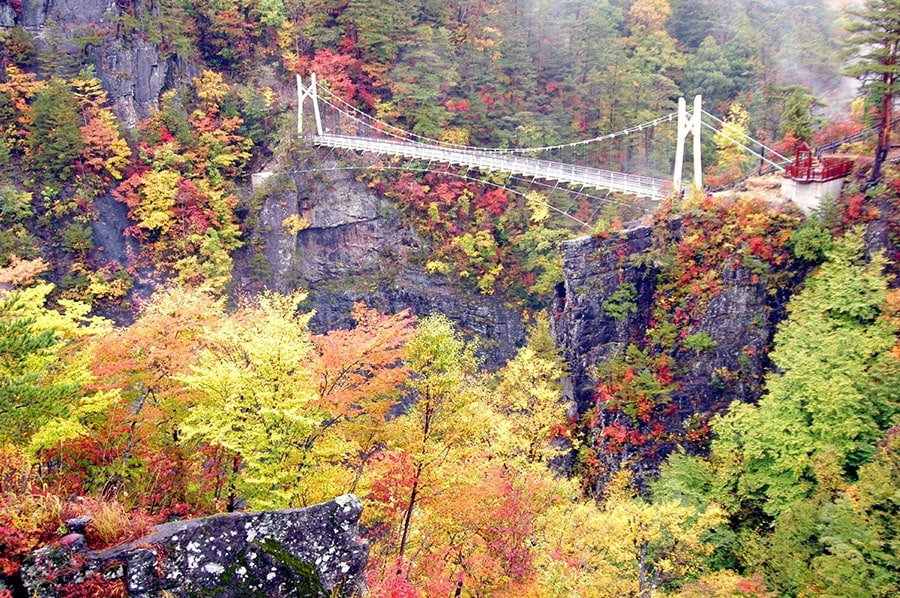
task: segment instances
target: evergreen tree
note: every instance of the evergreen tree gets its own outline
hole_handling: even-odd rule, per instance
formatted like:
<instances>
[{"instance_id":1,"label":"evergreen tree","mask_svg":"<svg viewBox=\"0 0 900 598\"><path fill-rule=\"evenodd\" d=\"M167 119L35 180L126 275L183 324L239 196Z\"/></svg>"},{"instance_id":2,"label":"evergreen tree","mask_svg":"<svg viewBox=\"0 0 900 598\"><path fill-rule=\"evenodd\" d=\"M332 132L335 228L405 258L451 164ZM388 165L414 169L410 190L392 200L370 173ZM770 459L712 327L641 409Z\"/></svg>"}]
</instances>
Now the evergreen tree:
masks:
<instances>
[{"instance_id":1,"label":"evergreen tree","mask_svg":"<svg viewBox=\"0 0 900 598\"><path fill-rule=\"evenodd\" d=\"M402 62L393 69L389 78L393 82L394 100L403 115L409 117L408 128L415 133L429 138L439 138L442 132L447 126L450 119L450 114L444 105L450 92L458 83L458 76L454 67L453 53L449 30L442 28L436 29L426 25L417 27L412 43L401 52Z\"/></svg>"},{"instance_id":2,"label":"evergreen tree","mask_svg":"<svg viewBox=\"0 0 900 598\"><path fill-rule=\"evenodd\" d=\"M897 93L898 77L900 71L900 0L867 0L861 9L846 11L853 18L846 28L851 34L846 43L857 53L857 61L847 69L846 74L860 78L863 82L865 91L874 92L880 101L877 122L880 129L870 181L875 182L881 178L881 167L887 156L890 145L894 98Z\"/></svg>"},{"instance_id":3,"label":"evergreen tree","mask_svg":"<svg viewBox=\"0 0 900 598\"><path fill-rule=\"evenodd\" d=\"M672 13L667 25L668 31L689 51L698 50L708 37L712 36L716 33L718 17L720 6L715 0L672 0L671 5Z\"/></svg>"},{"instance_id":4,"label":"evergreen tree","mask_svg":"<svg viewBox=\"0 0 900 598\"><path fill-rule=\"evenodd\" d=\"M757 405L734 404L727 415L715 422L712 450L722 466L721 473L739 501L761 501L763 510L773 516L783 512L795 501L809 497L819 480L815 464L825 453L833 456L842 475L851 478L859 467L873 457L878 440L896 422L900 407L900 363L891 350L896 341L896 326L881 316L888 286L882 272L884 259L876 256L867 264L862 257L863 243L860 233L851 234L835 243L827 261L789 305L790 315L775 336L776 347L770 356L780 372L767 380L767 393Z\"/></svg>"},{"instance_id":5,"label":"evergreen tree","mask_svg":"<svg viewBox=\"0 0 900 598\"><path fill-rule=\"evenodd\" d=\"M745 89L752 86L753 82L758 81L764 82L769 76L769 71L773 69L773 53L771 49L774 44L772 37L774 32L760 23L758 14L754 15L753 21L746 13L739 13L730 25L727 41L723 45L723 51L730 65L731 69L729 76L737 89Z\"/></svg>"},{"instance_id":6,"label":"evergreen tree","mask_svg":"<svg viewBox=\"0 0 900 598\"><path fill-rule=\"evenodd\" d=\"M73 301L65 301L65 314L44 306L53 286L44 283L5 294L0 293L0 438L24 444L31 439L31 434L50 421L66 416L78 401L86 396L85 385L91 381L87 369L87 361L91 353L88 342L92 336L108 331L107 322L99 318L87 318L89 305Z\"/></svg>"},{"instance_id":7,"label":"evergreen tree","mask_svg":"<svg viewBox=\"0 0 900 598\"><path fill-rule=\"evenodd\" d=\"M840 497L823 509L819 516L816 534L824 546L823 554L812 560L812 579L816 587L828 587L832 595L886 597L900 595L900 428L894 428L889 432L872 462L861 468L858 482L842 492Z\"/></svg>"},{"instance_id":8,"label":"evergreen tree","mask_svg":"<svg viewBox=\"0 0 900 598\"><path fill-rule=\"evenodd\" d=\"M65 181L71 178L75 168L75 161L79 158L82 147L82 142L79 124L77 101L69 86L62 79L52 79L47 86L37 92L33 105L33 121L29 127L28 149L31 158L30 168L39 179Z\"/></svg>"},{"instance_id":9,"label":"evergreen tree","mask_svg":"<svg viewBox=\"0 0 900 598\"><path fill-rule=\"evenodd\" d=\"M586 3L577 10L570 13L569 18L565 23L569 38L569 53L565 57L571 77L562 80L573 86L578 98L585 98L576 108L584 113L581 118L591 129L590 133L601 134L611 131L600 120L610 114L607 108L614 100L615 82L608 79L607 73L611 65L624 58L624 49L618 34L624 18L622 11L610 2L594 0Z\"/></svg>"},{"instance_id":10,"label":"evergreen tree","mask_svg":"<svg viewBox=\"0 0 900 598\"><path fill-rule=\"evenodd\" d=\"M784 101L784 109L780 131L782 138L792 132L797 140L811 142L816 128L824 120L813 115L813 108L823 104L813 96L808 88L799 85L788 87L784 91L788 94Z\"/></svg>"},{"instance_id":11,"label":"evergreen tree","mask_svg":"<svg viewBox=\"0 0 900 598\"><path fill-rule=\"evenodd\" d=\"M346 45L355 50L356 56L366 63L365 69L373 78L377 86L385 85L389 79L384 76L385 71L395 65L402 46L412 35L417 2L410 3L399 0L352 0L337 21L347 29Z\"/></svg>"},{"instance_id":12,"label":"evergreen tree","mask_svg":"<svg viewBox=\"0 0 900 598\"><path fill-rule=\"evenodd\" d=\"M702 94L704 103L710 106L719 107L734 97L736 90L734 82L731 76L731 66L721 47L712 36L707 36L700 45L695 54L688 58L685 68L682 88L689 97L698 94Z\"/></svg>"},{"instance_id":13,"label":"evergreen tree","mask_svg":"<svg viewBox=\"0 0 900 598\"><path fill-rule=\"evenodd\" d=\"M19 297L13 296L0 301L0 375L0 415L4 424L0 433L5 440L22 433L22 424L29 419L47 417L42 411L55 403L59 404L68 393L66 389L53 386L47 387L42 384L42 371L34 367L34 362L46 356L57 343L54 330L36 330L34 317L25 317Z\"/></svg>"}]
</instances>

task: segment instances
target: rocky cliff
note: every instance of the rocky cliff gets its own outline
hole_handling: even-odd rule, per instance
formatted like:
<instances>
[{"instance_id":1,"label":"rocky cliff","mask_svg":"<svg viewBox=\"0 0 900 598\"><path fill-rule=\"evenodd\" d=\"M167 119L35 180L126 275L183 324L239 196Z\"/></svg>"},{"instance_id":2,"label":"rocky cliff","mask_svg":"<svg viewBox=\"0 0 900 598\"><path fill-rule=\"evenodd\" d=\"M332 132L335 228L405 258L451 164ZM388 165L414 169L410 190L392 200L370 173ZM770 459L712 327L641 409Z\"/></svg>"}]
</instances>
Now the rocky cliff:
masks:
<instances>
[{"instance_id":1,"label":"rocky cliff","mask_svg":"<svg viewBox=\"0 0 900 598\"><path fill-rule=\"evenodd\" d=\"M240 598L277 596L305 598L357 595L365 586L364 572L369 547L359 539L358 521L363 507L357 497L346 495L329 502L303 509L254 513L233 513L160 525L149 535L127 545L98 552L87 552L84 537L77 527L58 544L35 552L21 571L27 594L35 597L124 595L143 598L160 597L215 596Z\"/></svg>"},{"instance_id":2,"label":"rocky cliff","mask_svg":"<svg viewBox=\"0 0 900 598\"><path fill-rule=\"evenodd\" d=\"M68 65L77 68L82 64L93 64L117 113L126 125L134 126L138 119L148 116L150 109L157 108L161 92L166 88L184 84L197 75L199 71L196 65L161 50L160 45L149 40L146 32L140 29L150 15L141 14L148 9L141 3L120 3L113 0L77 0L70 2L58 0L21 0L20 3L0 2L0 27L21 26L35 35L38 45L52 51L55 56L67 56Z\"/></svg>"},{"instance_id":3,"label":"rocky cliff","mask_svg":"<svg viewBox=\"0 0 900 598\"><path fill-rule=\"evenodd\" d=\"M455 321L466 334L478 341L490 365L500 365L513 356L517 347L524 342L525 333L520 312L496 297L467 292L444 276L426 274L420 264L426 252L425 242L402 220L395 205L357 181L353 170L337 170L335 163L325 163L317 174L303 172L269 177L257 192L262 197L260 245L264 248L265 260L270 267L265 283L281 292L301 287L310 291L309 306L317 310L312 325L319 330L350 326L349 316L352 303L361 301L384 312L394 312L407 308L420 317L436 311L443 313ZM302 220L302 231L287 225L293 216ZM245 274L241 285L251 283Z\"/></svg>"},{"instance_id":4,"label":"rocky cliff","mask_svg":"<svg viewBox=\"0 0 900 598\"><path fill-rule=\"evenodd\" d=\"M557 287L555 328L558 343L572 370L572 397L583 410L591 404L597 382L592 367L617 355L629 344L645 338L656 306L660 269L640 258L653 251L654 226L637 226L605 239L586 237L562 244L565 281ZM751 283L752 273L744 269L725 268L723 272L723 288L710 299L705 311L695 322L679 330L682 336L706 332L715 344L715 350L695 353L683 348L676 351L675 362L690 363L690 377L676 395L682 410L688 415L697 407L688 399L701 396L706 404L723 395L710 384L714 370L741 371L741 380L730 386L728 396L733 399L751 401L758 398L759 384L766 368L765 354L777 324L784 317L783 304L789 293L789 289L779 296L771 296L762 282ZM621 320L609 315L604 306L623 283L631 283L637 289L634 312ZM677 239L683 232L680 219L669 224Z\"/></svg>"},{"instance_id":5,"label":"rocky cliff","mask_svg":"<svg viewBox=\"0 0 900 598\"><path fill-rule=\"evenodd\" d=\"M731 401L757 401L770 365L767 357L777 324L784 318L786 302L811 265L792 258L785 241L801 219L795 209L707 198L704 205L676 214L661 209L653 223L640 224L601 236L581 238L562 244L565 281L558 285L554 305L554 332L571 371L568 393L577 406L585 449L581 457L585 475L600 489L609 475L622 466L634 468L639 480L677 446L700 451L708 439L708 420L713 414L723 412Z\"/></svg>"}]
</instances>

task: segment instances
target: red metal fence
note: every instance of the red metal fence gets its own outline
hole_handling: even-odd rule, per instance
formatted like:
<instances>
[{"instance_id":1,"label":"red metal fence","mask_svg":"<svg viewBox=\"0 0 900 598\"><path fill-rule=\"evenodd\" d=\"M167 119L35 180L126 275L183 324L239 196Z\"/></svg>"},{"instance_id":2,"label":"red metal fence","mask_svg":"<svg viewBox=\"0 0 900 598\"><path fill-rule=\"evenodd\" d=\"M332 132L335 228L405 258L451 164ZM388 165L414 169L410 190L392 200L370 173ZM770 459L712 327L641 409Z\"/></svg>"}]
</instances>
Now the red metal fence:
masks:
<instances>
[{"instance_id":1,"label":"red metal fence","mask_svg":"<svg viewBox=\"0 0 900 598\"><path fill-rule=\"evenodd\" d=\"M823 161L810 164L805 164L796 162L787 166L785 172L785 176L799 182L823 182L840 178L848 175L852 171L854 164L853 160L849 160L834 158L825 158Z\"/></svg>"}]
</instances>

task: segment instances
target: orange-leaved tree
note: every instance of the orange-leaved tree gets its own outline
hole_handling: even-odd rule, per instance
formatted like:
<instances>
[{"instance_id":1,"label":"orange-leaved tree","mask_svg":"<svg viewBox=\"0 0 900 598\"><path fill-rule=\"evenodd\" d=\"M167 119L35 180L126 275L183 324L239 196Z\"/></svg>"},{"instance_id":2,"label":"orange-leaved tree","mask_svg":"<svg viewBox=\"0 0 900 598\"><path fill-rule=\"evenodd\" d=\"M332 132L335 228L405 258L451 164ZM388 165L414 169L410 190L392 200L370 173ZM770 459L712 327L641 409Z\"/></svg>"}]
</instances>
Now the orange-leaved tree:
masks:
<instances>
[{"instance_id":1,"label":"orange-leaved tree","mask_svg":"<svg viewBox=\"0 0 900 598\"><path fill-rule=\"evenodd\" d=\"M189 407L184 385L177 377L188 373L207 337L219 326L224 315L223 301L199 291L180 287L159 290L142 308L139 317L131 326L116 329L95 340L91 356L91 389L112 398L105 407L96 409L81 420L87 432L54 448L60 464L57 484L88 492L103 492L108 496L128 497L127 503L158 511L190 501L192 511L206 511L213 507L201 502L199 488L192 489L193 457L179 446L180 425ZM204 478L197 474L198 486L202 488Z\"/></svg>"},{"instance_id":2,"label":"orange-leaved tree","mask_svg":"<svg viewBox=\"0 0 900 598\"><path fill-rule=\"evenodd\" d=\"M346 329L337 329L312 337L316 354L313 366L317 384L317 403L331 415L322 425L322 434L328 433L334 439L340 439L342 448L331 455L330 462L341 467L351 467L355 472L352 484L342 491L355 491L367 461L381 449L384 438L384 428L391 408L395 407L401 391L401 386L406 380L409 372L402 362L403 347L413 333L414 318L407 309L394 315L383 314L358 302L351 311L356 326Z\"/></svg>"}]
</instances>

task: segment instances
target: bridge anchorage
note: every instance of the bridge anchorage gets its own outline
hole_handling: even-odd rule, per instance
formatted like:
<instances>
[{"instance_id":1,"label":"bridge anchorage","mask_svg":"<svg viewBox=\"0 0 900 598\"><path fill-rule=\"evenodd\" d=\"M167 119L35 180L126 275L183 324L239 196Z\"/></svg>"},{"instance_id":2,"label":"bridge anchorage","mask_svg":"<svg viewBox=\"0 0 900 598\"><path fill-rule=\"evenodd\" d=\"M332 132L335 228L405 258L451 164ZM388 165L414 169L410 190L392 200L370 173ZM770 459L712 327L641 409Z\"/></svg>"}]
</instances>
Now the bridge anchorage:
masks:
<instances>
[{"instance_id":1,"label":"bridge anchorage","mask_svg":"<svg viewBox=\"0 0 900 598\"><path fill-rule=\"evenodd\" d=\"M577 187L631 195L658 201L673 193L681 193L686 140L688 135L692 135L693 171L693 188L702 189L701 128L706 127L725 137L750 153L782 170L787 159L744 134L745 139L734 139L728 136L724 122L703 110L700 94L694 98L692 111L688 112L685 98L679 98L678 111L629 128L589 139L553 146L529 148L488 148L459 145L419 136L378 120L352 106L320 84L313 73L307 86L297 74L298 104L298 133L316 146L357 151L475 169L484 172L498 172ZM629 135L677 120L676 145L672 180L657 178L546 159L535 156L572 148L581 148ZM315 127L315 132L304 132L304 108L307 98L311 101ZM767 151L782 160L781 165L765 157ZM756 152L747 145L759 143L761 153ZM703 120L705 116L719 124L711 124Z\"/></svg>"}]
</instances>

